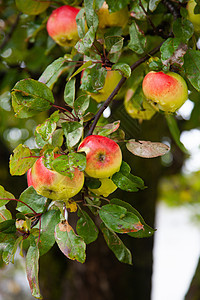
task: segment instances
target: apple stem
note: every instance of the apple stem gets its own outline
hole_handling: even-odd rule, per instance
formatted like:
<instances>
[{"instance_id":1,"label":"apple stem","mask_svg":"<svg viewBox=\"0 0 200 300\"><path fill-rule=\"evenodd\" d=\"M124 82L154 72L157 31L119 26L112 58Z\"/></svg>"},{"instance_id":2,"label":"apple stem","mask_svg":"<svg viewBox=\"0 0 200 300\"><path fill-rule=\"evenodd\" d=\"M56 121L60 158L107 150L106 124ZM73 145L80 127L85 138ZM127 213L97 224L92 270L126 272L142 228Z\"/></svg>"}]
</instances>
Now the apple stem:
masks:
<instances>
[{"instance_id":1,"label":"apple stem","mask_svg":"<svg viewBox=\"0 0 200 300\"><path fill-rule=\"evenodd\" d=\"M109 105L112 101L115 96L116 96L120 89L127 79L127 78L123 76L113 91L107 99L100 108L96 115L95 114L94 120L87 134L86 133L86 137L93 134L93 132L97 124L97 123L103 112ZM136 69L139 65L143 63L147 60L148 60L150 56L154 55L160 48L163 43L163 42L158 46L156 47L143 57L131 65L131 72Z\"/></svg>"}]
</instances>

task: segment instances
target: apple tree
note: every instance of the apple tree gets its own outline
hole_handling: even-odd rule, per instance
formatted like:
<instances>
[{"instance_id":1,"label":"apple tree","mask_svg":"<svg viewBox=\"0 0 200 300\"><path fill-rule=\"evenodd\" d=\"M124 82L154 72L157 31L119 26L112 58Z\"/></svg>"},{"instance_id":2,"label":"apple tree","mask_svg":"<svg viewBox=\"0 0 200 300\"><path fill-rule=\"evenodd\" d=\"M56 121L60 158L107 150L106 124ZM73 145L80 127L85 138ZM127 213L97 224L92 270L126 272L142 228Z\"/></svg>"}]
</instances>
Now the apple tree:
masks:
<instances>
[{"instance_id":1,"label":"apple tree","mask_svg":"<svg viewBox=\"0 0 200 300\"><path fill-rule=\"evenodd\" d=\"M153 221L149 224L145 219L146 216L135 208L133 199L140 199L142 207L142 197L150 198L151 192L154 187L146 183L153 173L157 175L156 183L164 170L159 158L170 153L179 155L178 163L188 152L180 141L180 131L184 128L195 128L199 125L200 57L199 45L200 19L200 3L194 0L187 1L123 0L116 1L88 0L81 1L75 0L44 1L36 0L2 1L0 28L2 37L0 46L1 54L1 87L2 91L0 101L0 136L2 140L6 139L6 128L14 128L14 136L18 132L15 128L20 128L20 137L6 142L12 153L9 160L9 171L12 176L19 176L18 182L22 181L23 189L19 189L19 196L13 195L13 187L9 186L8 182L0 186L0 253L3 264L14 263L16 251L19 247L26 260L26 270L31 292L35 298L42 299L38 278L40 257L47 254L55 244L66 258L82 264L86 261L86 250L103 238L105 243L118 261L132 266L132 250L127 246L131 239L135 239L135 244L141 243L141 239L151 239L155 231ZM190 101L194 103L192 119L186 122L178 117L177 111L188 98L188 88ZM154 216L155 201L149 202ZM166 138L167 134L171 139L171 151ZM27 176L28 184L23 181ZM181 165L174 169L180 170Z\"/></svg>"}]
</instances>

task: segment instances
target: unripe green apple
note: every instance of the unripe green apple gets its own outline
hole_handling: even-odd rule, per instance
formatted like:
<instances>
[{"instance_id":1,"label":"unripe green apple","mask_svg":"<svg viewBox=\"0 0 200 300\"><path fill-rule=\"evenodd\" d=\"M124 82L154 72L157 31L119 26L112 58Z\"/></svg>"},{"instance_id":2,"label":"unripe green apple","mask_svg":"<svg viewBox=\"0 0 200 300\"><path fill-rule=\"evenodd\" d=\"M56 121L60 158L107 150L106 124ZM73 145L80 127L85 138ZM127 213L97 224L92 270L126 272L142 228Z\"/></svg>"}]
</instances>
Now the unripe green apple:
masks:
<instances>
[{"instance_id":1,"label":"unripe green apple","mask_svg":"<svg viewBox=\"0 0 200 300\"><path fill-rule=\"evenodd\" d=\"M127 112L132 118L146 120L150 120L155 113L156 112L154 108L148 103L146 99L143 99L142 108L141 110L140 105L137 106L133 104L132 97L134 95L135 91L135 89L131 89L133 88L127 90L124 101L124 105Z\"/></svg>"},{"instance_id":2,"label":"unripe green apple","mask_svg":"<svg viewBox=\"0 0 200 300\"><path fill-rule=\"evenodd\" d=\"M188 89L185 81L179 74L172 72L165 73L161 72L150 71L144 78L142 86L145 97L153 104L157 105L158 108L166 112L174 112L184 104L188 97Z\"/></svg>"},{"instance_id":3,"label":"unripe green apple","mask_svg":"<svg viewBox=\"0 0 200 300\"><path fill-rule=\"evenodd\" d=\"M91 191L98 196L102 196L101 195L105 197L108 197L108 195L114 192L117 188L117 187L111 179L107 178L101 178L103 179L99 179L101 183L101 186L99 187L100 188L94 189L89 188L90 192Z\"/></svg>"},{"instance_id":4,"label":"unripe green apple","mask_svg":"<svg viewBox=\"0 0 200 300\"><path fill-rule=\"evenodd\" d=\"M79 146L78 149L79 152L86 152L86 160L87 162L85 171L90 177L99 178L104 178L112 176L115 173L119 171L121 165L122 159L122 155L121 150L118 144L114 141L104 136L96 135L90 135L83 140Z\"/></svg>"},{"instance_id":5,"label":"unripe green apple","mask_svg":"<svg viewBox=\"0 0 200 300\"><path fill-rule=\"evenodd\" d=\"M54 10L50 16L47 22L47 31L50 37L58 44L64 47L67 47L74 46L77 41L79 40L76 18L77 15L80 10L79 8L72 7L68 5L64 5Z\"/></svg>"},{"instance_id":6,"label":"unripe green apple","mask_svg":"<svg viewBox=\"0 0 200 300\"><path fill-rule=\"evenodd\" d=\"M28 170L27 176L28 186L33 186L37 193L45 197L55 200L66 200L76 195L80 191L83 186L84 182L84 173L80 171L76 168L74 170L74 176L72 179L57 172L49 169L44 166L43 161L43 157L40 157L35 163L32 168ZM55 155L55 158L59 156L60 155Z\"/></svg>"},{"instance_id":7,"label":"unripe green apple","mask_svg":"<svg viewBox=\"0 0 200 300\"><path fill-rule=\"evenodd\" d=\"M128 22L129 14L127 7L124 8L119 11L113 12L114 13L109 13L108 6L106 2L104 2L102 6L97 13L98 14L99 22L99 28L103 29L107 27L125 27Z\"/></svg>"},{"instance_id":8,"label":"unripe green apple","mask_svg":"<svg viewBox=\"0 0 200 300\"><path fill-rule=\"evenodd\" d=\"M196 5L196 2L194 0L190 0L190 2L189 0L187 6L188 14L188 18L192 23L194 27L194 29L196 32L200 32L200 14L194 14L194 9Z\"/></svg>"},{"instance_id":9,"label":"unripe green apple","mask_svg":"<svg viewBox=\"0 0 200 300\"><path fill-rule=\"evenodd\" d=\"M88 92L88 93L95 101L99 103L105 101L113 91L115 87L116 87L120 80L121 80L122 76L119 71L109 70L108 69L106 76L104 85L102 89L98 90L98 92L96 93L92 93Z\"/></svg>"},{"instance_id":10,"label":"unripe green apple","mask_svg":"<svg viewBox=\"0 0 200 300\"><path fill-rule=\"evenodd\" d=\"M44 1L26 0L16 0L16 5L19 10L25 14L32 15L37 15L41 13L46 10L49 6L50 5L50 1Z\"/></svg>"}]
</instances>

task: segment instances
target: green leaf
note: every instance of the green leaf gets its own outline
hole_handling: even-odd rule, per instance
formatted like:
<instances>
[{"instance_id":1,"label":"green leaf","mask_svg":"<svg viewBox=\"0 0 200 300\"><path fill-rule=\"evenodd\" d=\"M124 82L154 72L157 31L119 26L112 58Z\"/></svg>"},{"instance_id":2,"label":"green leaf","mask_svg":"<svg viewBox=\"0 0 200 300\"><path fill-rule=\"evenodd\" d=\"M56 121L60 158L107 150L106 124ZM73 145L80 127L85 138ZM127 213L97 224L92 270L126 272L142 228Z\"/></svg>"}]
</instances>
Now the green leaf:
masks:
<instances>
[{"instance_id":1,"label":"green leaf","mask_svg":"<svg viewBox=\"0 0 200 300\"><path fill-rule=\"evenodd\" d=\"M31 150L25 145L19 144L14 150L12 155L10 157L9 168L10 166L10 174L13 175L21 175L25 174L28 170L28 169L32 167L35 162L39 157L35 157L34 152Z\"/></svg>"},{"instance_id":2,"label":"green leaf","mask_svg":"<svg viewBox=\"0 0 200 300\"><path fill-rule=\"evenodd\" d=\"M0 233L0 242L2 254L2 259L7 265L10 261L10 254L11 254L15 244L15 242L17 238L16 234L10 234Z\"/></svg>"},{"instance_id":3,"label":"green leaf","mask_svg":"<svg viewBox=\"0 0 200 300\"><path fill-rule=\"evenodd\" d=\"M45 85L51 89L53 88L54 84L58 79L59 77L65 69L66 67L63 65L66 63L66 59L63 57L61 57L57 59L47 67L38 80L40 82L44 83Z\"/></svg>"},{"instance_id":4,"label":"green leaf","mask_svg":"<svg viewBox=\"0 0 200 300\"><path fill-rule=\"evenodd\" d=\"M0 185L0 207L3 206L9 202L9 199L15 199L14 195L6 191L3 186ZM4 200L5 199L7 200Z\"/></svg>"},{"instance_id":5,"label":"green leaf","mask_svg":"<svg viewBox=\"0 0 200 300\"><path fill-rule=\"evenodd\" d=\"M136 0L132 3L131 8L131 16L138 20L140 20L145 21L147 17L145 13L140 5L140 0ZM148 9L148 4L146 0L142 0L141 2L146 12Z\"/></svg>"},{"instance_id":6,"label":"green leaf","mask_svg":"<svg viewBox=\"0 0 200 300\"><path fill-rule=\"evenodd\" d=\"M168 125L168 127L173 138L178 147L186 154L188 154L188 151L187 150L180 140L180 133L176 120L173 115L167 115L166 113L165 117Z\"/></svg>"},{"instance_id":7,"label":"green leaf","mask_svg":"<svg viewBox=\"0 0 200 300\"><path fill-rule=\"evenodd\" d=\"M16 231L15 220L13 219L9 220L7 220L0 223L0 232L5 234L5 233L9 234L11 233L15 233Z\"/></svg>"},{"instance_id":8,"label":"green leaf","mask_svg":"<svg viewBox=\"0 0 200 300\"><path fill-rule=\"evenodd\" d=\"M76 260L79 262L84 263L85 261L86 255L85 253L86 245L82 238L80 236L76 235L73 229L66 220L57 225L55 231L55 238L58 245L63 254L72 260Z\"/></svg>"},{"instance_id":9,"label":"green leaf","mask_svg":"<svg viewBox=\"0 0 200 300\"><path fill-rule=\"evenodd\" d=\"M88 27L89 29L92 26L94 26L95 30L97 29L98 25L98 18L96 13L94 9L95 9L95 4L96 4L95 2L97 1L89 0L84 0L84 5L85 9L86 19Z\"/></svg>"},{"instance_id":10,"label":"green leaf","mask_svg":"<svg viewBox=\"0 0 200 300\"><path fill-rule=\"evenodd\" d=\"M33 238L30 246L27 252L26 259L26 270L27 276L31 291L32 296L38 299L42 299L42 297L40 293L39 282L38 278L39 268L39 251L38 247Z\"/></svg>"},{"instance_id":11,"label":"green leaf","mask_svg":"<svg viewBox=\"0 0 200 300\"><path fill-rule=\"evenodd\" d=\"M91 243L97 239L98 235L98 230L92 219L90 217L86 212L80 209L79 208L78 213L79 219L78 219L76 227L76 230L79 236L81 236L85 242L87 244Z\"/></svg>"},{"instance_id":12,"label":"green leaf","mask_svg":"<svg viewBox=\"0 0 200 300\"><path fill-rule=\"evenodd\" d=\"M109 54L117 53L118 52L122 50L123 46L123 42L124 38L120 36L107 36L105 39L105 43L107 52L109 52Z\"/></svg>"},{"instance_id":13,"label":"green leaf","mask_svg":"<svg viewBox=\"0 0 200 300\"><path fill-rule=\"evenodd\" d=\"M187 46L184 44L182 44L182 42L180 38L168 38L162 45L160 49L161 53L161 59L164 65L169 67L172 64L177 64L181 66L183 65L183 57L185 54L187 50Z\"/></svg>"},{"instance_id":14,"label":"green leaf","mask_svg":"<svg viewBox=\"0 0 200 300\"><path fill-rule=\"evenodd\" d=\"M26 118L34 115L46 110L50 109L52 105L54 102L54 98L51 90L44 84L35 80L31 79L25 79L18 81L12 90L12 101L13 107L17 117L22 118Z\"/></svg>"},{"instance_id":15,"label":"green leaf","mask_svg":"<svg viewBox=\"0 0 200 300\"><path fill-rule=\"evenodd\" d=\"M78 31L78 34L80 38L83 38L86 32L86 24L85 26L86 22L85 9L81 9L77 15L76 18L77 27Z\"/></svg>"},{"instance_id":16,"label":"green leaf","mask_svg":"<svg viewBox=\"0 0 200 300\"><path fill-rule=\"evenodd\" d=\"M34 190L33 186L30 186L21 194L19 200L25 203L25 204L18 202L17 206L17 210L25 214L29 213L33 213L33 210L32 212L31 208L38 213L42 213L44 210L46 206L45 206L47 203L47 198L40 195Z\"/></svg>"},{"instance_id":17,"label":"green leaf","mask_svg":"<svg viewBox=\"0 0 200 300\"><path fill-rule=\"evenodd\" d=\"M155 11L157 7L161 0L150 0L149 3L149 8L151 12Z\"/></svg>"},{"instance_id":18,"label":"green leaf","mask_svg":"<svg viewBox=\"0 0 200 300\"><path fill-rule=\"evenodd\" d=\"M91 189L98 189L101 185L101 181L99 179L90 177L85 177L85 185Z\"/></svg>"},{"instance_id":19,"label":"green leaf","mask_svg":"<svg viewBox=\"0 0 200 300\"><path fill-rule=\"evenodd\" d=\"M99 68L99 66L95 65L94 67L90 69L86 69L83 73L82 81L81 83L81 87L79 87L83 90L85 90L88 92L94 93L98 93L98 90L102 89L104 85L105 81L105 78L107 74L107 72L105 68Z\"/></svg>"},{"instance_id":20,"label":"green leaf","mask_svg":"<svg viewBox=\"0 0 200 300\"><path fill-rule=\"evenodd\" d=\"M175 20L173 24L173 30L175 37L180 39L185 43L187 43L192 36L194 32L194 28L192 23L188 20L179 18Z\"/></svg>"},{"instance_id":21,"label":"green leaf","mask_svg":"<svg viewBox=\"0 0 200 300\"><path fill-rule=\"evenodd\" d=\"M144 141L137 141L134 139L130 139L126 144L127 149L132 153L135 155L145 158L153 158L164 155L165 154L170 150L169 146L168 146L165 144L156 142Z\"/></svg>"},{"instance_id":22,"label":"green leaf","mask_svg":"<svg viewBox=\"0 0 200 300\"><path fill-rule=\"evenodd\" d=\"M113 123L107 124L103 126L96 126L94 132L94 134L98 135L107 136L114 132L119 128L120 124L120 120L114 122Z\"/></svg>"},{"instance_id":23,"label":"green leaf","mask_svg":"<svg viewBox=\"0 0 200 300\"><path fill-rule=\"evenodd\" d=\"M55 242L55 238L54 233L56 225L60 222L60 211L58 210L51 210L44 213L41 218L41 231L39 243L39 250L40 256L41 256L46 253L51 249Z\"/></svg>"},{"instance_id":24,"label":"green leaf","mask_svg":"<svg viewBox=\"0 0 200 300\"><path fill-rule=\"evenodd\" d=\"M91 26L83 38L79 41L77 43L75 46L76 49L79 53L84 54L91 48L95 38L95 31L96 33L94 26Z\"/></svg>"},{"instance_id":25,"label":"green leaf","mask_svg":"<svg viewBox=\"0 0 200 300\"><path fill-rule=\"evenodd\" d=\"M190 50L192 49L188 50L184 57L184 64L185 72L187 77L190 82L199 93L200 91L200 51L198 50Z\"/></svg>"},{"instance_id":26,"label":"green leaf","mask_svg":"<svg viewBox=\"0 0 200 300\"><path fill-rule=\"evenodd\" d=\"M138 54L143 54L146 44L146 38L142 32L140 30L138 26L134 21L129 28L130 37L130 41L128 45L128 46L130 49Z\"/></svg>"},{"instance_id":27,"label":"green leaf","mask_svg":"<svg viewBox=\"0 0 200 300\"><path fill-rule=\"evenodd\" d=\"M64 98L65 104L66 102L69 106L73 107L75 96L75 85L76 79L74 78L70 80L69 80L66 85L65 87L64 94Z\"/></svg>"},{"instance_id":28,"label":"green leaf","mask_svg":"<svg viewBox=\"0 0 200 300\"><path fill-rule=\"evenodd\" d=\"M71 148L77 144L81 138L83 133L83 126L78 122L65 122L67 123L62 123L62 127L66 138L66 142L68 147Z\"/></svg>"},{"instance_id":29,"label":"green leaf","mask_svg":"<svg viewBox=\"0 0 200 300\"><path fill-rule=\"evenodd\" d=\"M131 69L129 65L125 63L116 63L116 64L112 66L112 70L119 70L122 74L124 77L129 78L131 75Z\"/></svg>"},{"instance_id":30,"label":"green leaf","mask_svg":"<svg viewBox=\"0 0 200 300\"><path fill-rule=\"evenodd\" d=\"M0 209L0 223L6 220L12 219L12 215L10 211L4 206L1 206ZM1 205L1 201L0 199L0 203Z\"/></svg>"},{"instance_id":31,"label":"green leaf","mask_svg":"<svg viewBox=\"0 0 200 300\"><path fill-rule=\"evenodd\" d=\"M131 212L132 213L138 217L140 221L143 226L143 230L138 230L140 231L128 233L128 235L133 236L131 237L140 238L149 237L153 235L155 231L155 230L150 227L150 226L146 224L144 220L137 210L134 208L128 203L119 199L115 198L114 198L110 200L110 204L115 204L123 207L127 209L127 211Z\"/></svg>"},{"instance_id":32,"label":"green leaf","mask_svg":"<svg viewBox=\"0 0 200 300\"><path fill-rule=\"evenodd\" d=\"M107 0L106 3L108 4L109 10L109 11L114 12L118 11L122 9L127 6L130 2L130 0Z\"/></svg>"},{"instance_id":33,"label":"green leaf","mask_svg":"<svg viewBox=\"0 0 200 300\"><path fill-rule=\"evenodd\" d=\"M107 204L102 207L99 211L99 215L102 220L104 223L109 229L119 233L125 233L136 232L143 229L143 226L137 216L131 212L130 212L125 208L121 206L113 204Z\"/></svg>"},{"instance_id":34,"label":"green leaf","mask_svg":"<svg viewBox=\"0 0 200 300\"><path fill-rule=\"evenodd\" d=\"M14 264L14 257L16 253L18 246L23 239L23 236L18 237L15 241L14 243L14 240L11 241L4 250L3 255L3 261L7 264L11 263L10 262Z\"/></svg>"},{"instance_id":35,"label":"green leaf","mask_svg":"<svg viewBox=\"0 0 200 300\"><path fill-rule=\"evenodd\" d=\"M105 240L109 248L115 255L120 262L125 263L132 265L132 256L130 251L124 244L115 232L107 228L104 223L101 223L100 228L103 234Z\"/></svg>"},{"instance_id":36,"label":"green leaf","mask_svg":"<svg viewBox=\"0 0 200 300\"><path fill-rule=\"evenodd\" d=\"M63 137L64 133L62 129L60 128L56 130L55 130L52 136L52 146L55 147L61 147L63 143L64 139Z\"/></svg>"},{"instance_id":37,"label":"green leaf","mask_svg":"<svg viewBox=\"0 0 200 300\"><path fill-rule=\"evenodd\" d=\"M81 72L85 69L92 65L94 63L91 61L92 60L88 61L85 63L80 67L76 70L70 78L70 80L75 76Z\"/></svg>"},{"instance_id":38,"label":"green leaf","mask_svg":"<svg viewBox=\"0 0 200 300\"><path fill-rule=\"evenodd\" d=\"M80 95L79 98L78 97L74 103L74 110L75 110L77 115L81 118L87 109L88 109L90 101L90 96L86 95Z\"/></svg>"},{"instance_id":39,"label":"green leaf","mask_svg":"<svg viewBox=\"0 0 200 300\"><path fill-rule=\"evenodd\" d=\"M119 172L115 173L112 177L112 179L116 186L121 189L127 191L131 192L135 192L139 190L137 189L143 189L145 188L143 180L139 177L130 174L130 168L127 163L124 162L123 161Z\"/></svg>"},{"instance_id":40,"label":"green leaf","mask_svg":"<svg viewBox=\"0 0 200 300\"><path fill-rule=\"evenodd\" d=\"M49 1L46 1L46 4L45 1L41 2L37 2L34 0L25 0L27 1L21 0L16 0L16 5L19 10L25 14L32 15L36 15L41 13L47 9L50 4Z\"/></svg>"},{"instance_id":41,"label":"green leaf","mask_svg":"<svg viewBox=\"0 0 200 300\"><path fill-rule=\"evenodd\" d=\"M62 155L53 160L52 165L53 169L59 173L65 176L67 176L71 178L73 178L74 174L74 168L78 168L80 171L84 171L86 167L86 158L83 154L75 153L70 153L67 155Z\"/></svg>"},{"instance_id":42,"label":"green leaf","mask_svg":"<svg viewBox=\"0 0 200 300\"><path fill-rule=\"evenodd\" d=\"M57 111L55 111L45 122L37 126L35 130L36 141L38 145L39 146L43 147L46 143L52 144L52 137L54 132L55 132L59 118L59 112Z\"/></svg>"}]
</instances>

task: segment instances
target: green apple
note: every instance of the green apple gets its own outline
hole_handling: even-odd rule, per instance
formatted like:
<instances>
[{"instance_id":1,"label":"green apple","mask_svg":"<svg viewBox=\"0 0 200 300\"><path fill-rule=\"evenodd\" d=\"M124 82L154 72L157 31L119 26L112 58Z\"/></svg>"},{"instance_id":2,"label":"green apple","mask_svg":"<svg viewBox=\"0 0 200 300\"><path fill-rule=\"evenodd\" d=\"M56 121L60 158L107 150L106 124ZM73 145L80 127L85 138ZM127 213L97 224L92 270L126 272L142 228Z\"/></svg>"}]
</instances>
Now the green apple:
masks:
<instances>
[{"instance_id":1,"label":"green apple","mask_svg":"<svg viewBox=\"0 0 200 300\"><path fill-rule=\"evenodd\" d=\"M80 9L78 8L67 5L64 5L54 10L48 19L46 28L49 35L56 43L64 47L68 47L76 45L75 44L79 39L77 25L76 21L76 17Z\"/></svg>"},{"instance_id":2,"label":"green apple","mask_svg":"<svg viewBox=\"0 0 200 300\"><path fill-rule=\"evenodd\" d=\"M50 1L44 1L26 0L16 0L16 5L19 10L25 14L32 15L36 15L41 13L46 10L49 6L50 5Z\"/></svg>"},{"instance_id":3,"label":"green apple","mask_svg":"<svg viewBox=\"0 0 200 300\"><path fill-rule=\"evenodd\" d=\"M97 93L93 93L89 92L88 93L95 101L99 103L105 101L110 95L119 82L121 80L122 76L119 71L111 70L107 70L107 72L104 85L102 89L99 89Z\"/></svg>"},{"instance_id":4,"label":"green apple","mask_svg":"<svg viewBox=\"0 0 200 300\"><path fill-rule=\"evenodd\" d=\"M164 72L158 72L150 71L144 78L142 86L144 94L148 101L154 105L154 107L158 107L161 110L168 112L174 112L182 106L188 97L188 89L185 81L179 74L172 72L162 73Z\"/></svg>"},{"instance_id":5,"label":"green apple","mask_svg":"<svg viewBox=\"0 0 200 300\"><path fill-rule=\"evenodd\" d=\"M101 183L101 186L99 187L100 188L94 189L89 188L90 192L91 191L98 196L102 196L101 195L105 197L108 197L108 195L114 192L117 188L117 187L111 179L107 178L101 178L103 179L99 179Z\"/></svg>"},{"instance_id":6,"label":"green apple","mask_svg":"<svg viewBox=\"0 0 200 300\"><path fill-rule=\"evenodd\" d=\"M99 20L99 28L102 29L103 29L107 27L122 27L124 28L128 22L129 15L128 8L126 7L118 11L111 13L109 11L108 6L106 2L104 2L101 8L97 12Z\"/></svg>"},{"instance_id":7,"label":"green apple","mask_svg":"<svg viewBox=\"0 0 200 300\"><path fill-rule=\"evenodd\" d=\"M84 173L80 171L76 168L74 170L74 176L72 179L57 172L53 170L46 168L43 163L43 157L40 157L35 163L32 168L28 170L27 176L28 186L33 186L37 193L45 197L55 200L66 200L76 195L82 189L84 182ZM55 158L59 156L60 155L55 155Z\"/></svg>"},{"instance_id":8,"label":"green apple","mask_svg":"<svg viewBox=\"0 0 200 300\"><path fill-rule=\"evenodd\" d=\"M135 89L131 89L133 88L129 89L128 89L125 95L124 104L125 108L127 112L132 118L144 120L150 120L155 113L156 112L152 105L148 103L146 99L144 97L142 104L142 109L140 105L136 105L132 100L132 98L135 92Z\"/></svg>"},{"instance_id":9,"label":"green apple","mask_svg":"<svg viewBox=\"0 0 200 300\"><path fill-rule=\"evenodd\" d=\"M197 3L196 4L195 0L189 0L187 4L188 18L192 23L194 27L194 29L196 32L200 32L200 14L194 14L194 9Z\"/></svg>"},{"instance_id":10,"label":"green apple","mask_svg":"<svg viewBox=\"0 0 200 300\"><path fill-rule=\"evenodd\" d=\"M121 150L118 144L114 141L104 136L96 135L90 135L83 140L79 146L78 149L79 152L86 152L86 162L87 160L85 172L91 177L98 178L104 178L112 176L115 173L119 171L121 165L122 159L122 155Z\"/></svg>"}]
</instances>

